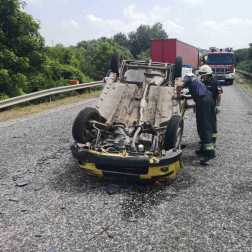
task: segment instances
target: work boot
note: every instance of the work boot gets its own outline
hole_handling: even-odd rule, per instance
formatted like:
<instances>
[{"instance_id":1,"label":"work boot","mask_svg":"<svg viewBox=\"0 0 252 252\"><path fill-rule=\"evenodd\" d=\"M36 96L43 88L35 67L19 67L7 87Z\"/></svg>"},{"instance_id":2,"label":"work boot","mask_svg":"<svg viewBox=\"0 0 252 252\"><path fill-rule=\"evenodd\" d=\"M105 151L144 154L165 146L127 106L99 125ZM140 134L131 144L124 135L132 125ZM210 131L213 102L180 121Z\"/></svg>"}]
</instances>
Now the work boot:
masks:
<instances>
[{"instance_id":1,"label":"work boot","mask_svg":"<svg viewBox=\"0 0 252 252\"><path fill-rule=\"evenodd\" d=\"M212 159L216 157L215 152L216 151L204 151L204 155L202 156L204 156L202 160L201 159L200 164L205 165L207 165L207 162Z\"/></svg>"},{"instance_id":2,"label":"work boot","mask_svg":"<svg viewBox=\"0 0 252 252\"><path fill-rule=\"evenodd\" d=\"M204 156L203 145L201 145L200 149L195 151L195 154L199 155Z\"/></svg>"},{"instance_id":3,"label":"work boot","mask_svg":"<svg viewBox=\"0 0 252 252\"><path fill-rule=\"evenodd\" d=\"M204 152L202 148L200 149L195 151L196 156L197 155L204 156Z\"/></svg>"}]
</instances>

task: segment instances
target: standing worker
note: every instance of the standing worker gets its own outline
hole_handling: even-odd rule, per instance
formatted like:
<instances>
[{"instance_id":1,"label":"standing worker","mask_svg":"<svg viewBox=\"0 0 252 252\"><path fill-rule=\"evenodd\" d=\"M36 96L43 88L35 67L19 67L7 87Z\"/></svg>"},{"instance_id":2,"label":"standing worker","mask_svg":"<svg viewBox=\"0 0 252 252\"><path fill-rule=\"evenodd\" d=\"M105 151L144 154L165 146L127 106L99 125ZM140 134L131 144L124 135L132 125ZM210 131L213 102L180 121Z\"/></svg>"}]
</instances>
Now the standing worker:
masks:
<instances>
[{"instance_id":1,"label":"standing worker","mask_svg":"<svg viewBox=\"0 0 252 252\"><path fill-rule=\"evenodd\" d=\"M220 109L217 107L220 107L221 101L221 95L223 92L220 82L212 76L212 70L208 65L204 65L200 67L199 72L199 76L200 76L202 81L206 86L208 90L212 93L212 97L214 102L215 108L214 118L213 135L213 141L214 145L216 145L217 133L217 119L216 115L220 112ZM200 152L196 154L201 154Z\"/></svg>"},{"instance_id":2,"label":"standing worker","mask_svg":"<svg viewBox=\"0 0 252 252\"><path fill-rule=\"evenodd\" d=\"M182 81L178 83L177 88L177 99L180 99L180 96L182 87L188 87L192 97L195 104L191 105L188 105L188 108L196 108L196 117L197 129L200 139L202 143L203 151L202 150L203 159L199 162L204 165L211 159L216 158L214 147L213 138L212 140L213 130L214 118L215 108L213 100L211 94L206 87L204 83L202 83L194 74L190 73L185 76L185 77Z\"/></svg>"}]
</instances>

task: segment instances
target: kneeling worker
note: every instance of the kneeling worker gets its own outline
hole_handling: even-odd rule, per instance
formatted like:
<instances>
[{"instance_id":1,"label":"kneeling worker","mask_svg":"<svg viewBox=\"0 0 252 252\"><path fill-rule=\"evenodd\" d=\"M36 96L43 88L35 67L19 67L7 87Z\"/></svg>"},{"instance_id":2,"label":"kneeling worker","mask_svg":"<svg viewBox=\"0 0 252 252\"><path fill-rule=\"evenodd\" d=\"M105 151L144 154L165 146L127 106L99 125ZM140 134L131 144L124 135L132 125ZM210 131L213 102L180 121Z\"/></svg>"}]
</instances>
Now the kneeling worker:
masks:
<instances>
[{"instance_id":1,"label":"kneeling worker","mask_svg":"<svg viewBox=\"0 0 252 252\"><path fill-rule=\"evenodd\" d=\"M182 87L188 87L192 97L195 104L187 106L190 108L196 108L196 116L197 130L202 143L203 148L202 155L204 156L200 163L204 165L211 159L216 157L215 154L213 139L212 140L213 130L214 118L215 108L211 93L209 92L204 83L202 83L194 74L190 73L185 76L185 77L177 86L177 98L180 99L180 96Z\"/></svg>"}]
</instances>

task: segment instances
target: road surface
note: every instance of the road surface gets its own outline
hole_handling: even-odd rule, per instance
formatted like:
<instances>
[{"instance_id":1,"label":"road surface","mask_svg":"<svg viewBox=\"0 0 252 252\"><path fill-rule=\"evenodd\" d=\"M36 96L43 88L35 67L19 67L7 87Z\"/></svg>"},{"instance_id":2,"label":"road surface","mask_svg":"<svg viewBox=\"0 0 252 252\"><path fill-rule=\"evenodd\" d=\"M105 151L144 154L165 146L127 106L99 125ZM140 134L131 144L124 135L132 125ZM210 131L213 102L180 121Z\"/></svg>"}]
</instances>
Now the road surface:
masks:
<instances>
[{"instance_id":1,"label":"road surface","mask_svg":"<svg viewBox=\"0 0 252 252\"><path fill-rule=\"evenodd\" d=\"M104 189L108 181L101 181L101 187L92 189L90 185L99 180L86 175L77 167L68 147L72 142L71 130L72 124L77 114L82 108L96 105L94 100L29 117L0 125L0 251L50 251L95 251L215 251L252 251L252 108L252 97L236 84L229 86L223 86L221 112L218 116L219 136L217 142L217 158L211 161L209 166L198 165L200 158L194 154L199 140L196 131L195 116L191 110L186 112L183 142L188 146L183 151L182 163L183 168L173 181L160 184L135 184L121 190L113 195L108 195ZM21 187L16 186L16 182L22 179L28 180L28 185ZM107 226L109 230L97 235Z\"/></svg>"}]
</instances>

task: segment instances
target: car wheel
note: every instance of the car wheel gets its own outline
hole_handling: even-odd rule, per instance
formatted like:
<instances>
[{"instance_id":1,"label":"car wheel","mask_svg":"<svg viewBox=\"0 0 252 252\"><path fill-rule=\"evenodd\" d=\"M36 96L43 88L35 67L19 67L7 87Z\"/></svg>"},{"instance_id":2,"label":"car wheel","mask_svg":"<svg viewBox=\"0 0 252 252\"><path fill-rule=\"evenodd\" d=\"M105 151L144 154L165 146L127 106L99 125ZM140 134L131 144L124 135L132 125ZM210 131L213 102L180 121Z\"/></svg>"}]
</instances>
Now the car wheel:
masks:
<instances>
[{"instance_id":1,"label":"car wheel","mask_svg":"<svg viewBox=\"0 0 252 252\"><path fill-rule=\"evenodd\" d=\"M174 76L174 78L178 78L182 76L182 57L176 57L175 60Z\"/></svg>"},{"instance_id":2,"label":"car wheel","mask_svg":"<svg viewBox=\"0 0 252 252\"><path fill-rule=\"evenodd\" d=\"M90 142L94 139L96 135L96 131L93 127L89 122L90 120L94 120L99 122L101 121L101 117L99 112L96 108L87 107L79 112L73 124L72 131L72 135L75 140L79 143L86 144L84 143Z\"/></svg>"},{"instance_id":3,"label":"car wheel","mask_svg":"<svg viewBox=\"0 0 252 252\"><path fill-rule=\"evenodd\" d=\"M111 66L110 68L112 72L117 74L117 78L119 75L119 73L120 65L123 59L121 53L119 52L114 52L114 53L111 60Z\"/></svg>"},{"instance_id":4,"label":"car wheel","mask_svg":"<svg viewBox=\"0 0 252 252\"><path fill-rule=\"evenodd\" d=\"M169 122L166 129L164 141L164 149L167 150L174 149L172 148L180 149L180 145L183 132L184 122L182 117L178 115L173 115L169 121Z\"/></svg>"}]
</instances>

